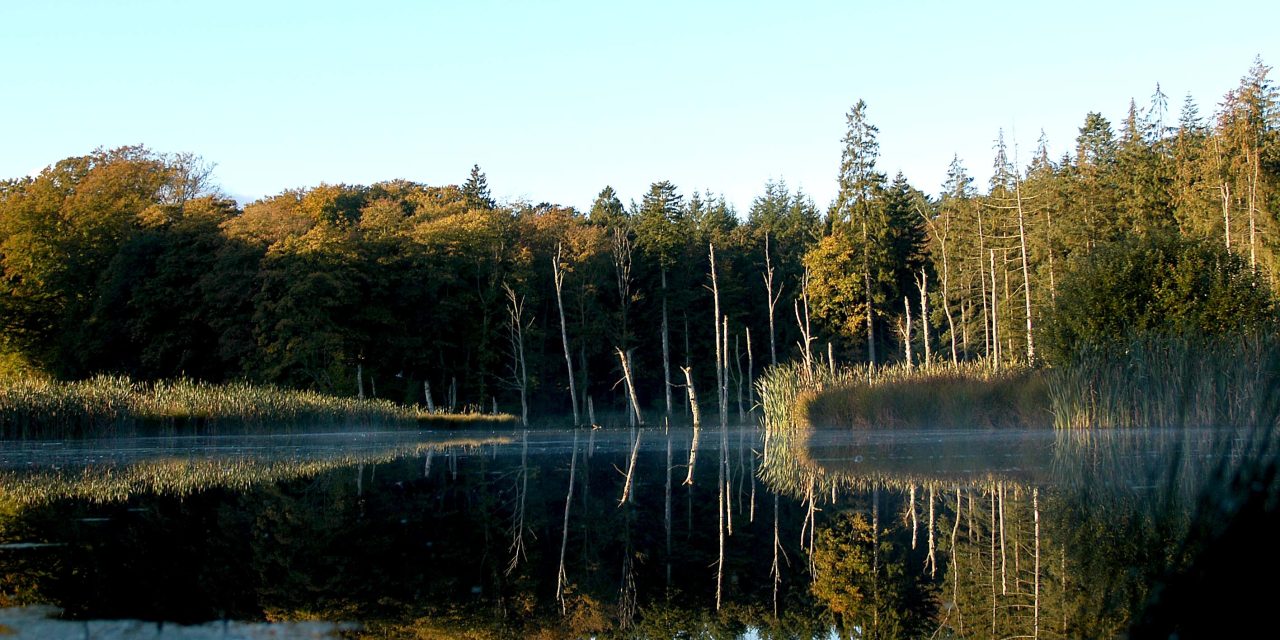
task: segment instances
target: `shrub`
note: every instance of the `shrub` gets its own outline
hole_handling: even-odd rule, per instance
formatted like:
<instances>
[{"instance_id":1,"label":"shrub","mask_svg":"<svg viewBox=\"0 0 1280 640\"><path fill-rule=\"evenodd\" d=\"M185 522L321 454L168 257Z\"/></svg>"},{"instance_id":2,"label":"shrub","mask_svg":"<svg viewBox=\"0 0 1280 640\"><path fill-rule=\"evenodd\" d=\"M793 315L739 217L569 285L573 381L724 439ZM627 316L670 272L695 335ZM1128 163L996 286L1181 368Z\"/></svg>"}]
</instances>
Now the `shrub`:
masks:
<instances>
[{"instance_id":1,"label":"shrub","mask_svg":"<svg viewBox=\"0 0 1280 640\"><path fill-rule=\"evenodd\" d=\"M1139 334L1216 336L1246 330L1262 330L1275 326L1276 303L1269 287L1241 258L1215 242L1162 232L1129 238L1097 248L1093 253L1072 261L1058 288L1055 304L1045 324L1042 343L1044 356L1051 363L1066 363L1086 346L1106 351L1119 350Z\"/></svg>"}]
</instances>

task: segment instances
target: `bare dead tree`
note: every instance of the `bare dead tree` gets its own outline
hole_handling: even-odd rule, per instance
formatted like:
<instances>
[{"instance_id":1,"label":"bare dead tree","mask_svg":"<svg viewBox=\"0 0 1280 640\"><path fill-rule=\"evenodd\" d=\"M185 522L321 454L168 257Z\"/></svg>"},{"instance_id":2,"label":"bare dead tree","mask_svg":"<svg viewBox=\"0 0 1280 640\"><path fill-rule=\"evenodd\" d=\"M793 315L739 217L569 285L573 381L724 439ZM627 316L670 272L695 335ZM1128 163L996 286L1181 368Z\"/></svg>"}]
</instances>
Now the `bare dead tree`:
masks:
<instances>
[{"instance_id":1,"label":"bare dead tree","mask_svg":"<svg viewBox=\"0 0 1280 640\"><path fill-rule=\"evenodd\" d=\"M528 405L527 398L528 382L524 350L524 330L526 325L523 319L524 303L524 296L517 296L516 292L504 281L502 287L507 297L509 320L509 333L513 362L510 366L512 377L512 386L519 391L521 402L521 421L523 426L528 426Z\"/></svg>"},{"instance_id":2,"label":"bare dead tree","mask_svg":"<svg viewBox=\"0 0 1280 640\"><path fill-rule=\"evenodd\" d=\"M795 315L801 336L801 350L802 360L808 380L812 381L814 376L813 358L811 347L815 339L812 334L810 319L809 288L809 274L807 266L802 274L800 295L794 302Z\"/></svg>"},{"instance_id":3,"label":"bare dead tree","mask_svg":"<svg viewBox=\"0 0 1280 640\"><path fill-rule=\"evenodd\" d=\"M426 408L428 413L433 414L437 411L436 410L432 396L429 380L423 380L423 388Z\"/></svg>"},{"instance_id":4,"label":"bare dead tree","mask_svg":"<svg viewBox=\"0 0 1280 640\"><path fill-rule=\"evenodd\" d=\"M557 242L556 253L552 261L553 267L553 277L560 322L562 344L566 363L568 380L572 406L574 425L578 427L581 423L578 400L569 341L567 337L567 330L562 293L565 271L563 266L563 257L562 244Z\"/></svg>"},{"instance_id":5,"label":"bare dead tree","mask_svg":"<svg viewBox=\"0 0 1280 640\"><path fill-rule=\"evenodd\" d=\"M780 284L776 292L773 285L774 271L771 261L769 247L769 234L765 235L765 254L766 270L762 277L765 283L768 312L771 365L777 365L777 360L775 336L775 312L776 306L781 297L784 286Z\"/></svg>"},{"instance_id":6,"label":"bare dead tree","mask_svg":"<svg viewBox=\"0 0 1280 640\"><path fill-rule=\"evenodd\" d=\"M917 280L917 284L920 296L920 307L924 356L923 364L926 369L929 368L931 361L931 349L929 333L928 286L928 280L926 271L923 267L920 271L920 276Z\"/></svg>"},{"instance_id":7,"label":"bare dead tree","mask_svg":"<svg viewBox=\"0 0 1280 640\"><path fill-rule=\"evenodd\" d=\"M746 343L746 349L748 365L747 377L748 403L749 410L754 410L756 404L755 399L753 350L752 349L750 327L744 327Z\"/></svg>"},{"instance_id":8,"label":"bare dead tree","mask_svg":"<svg viewBox=\"0 0 1280 640\"><path fill-rule=\"evenodd\" d=\"M672 416L673 408L670 357L669 330L667 295L667 284L666 269L662 267L661 272L662 302L662 313L661 324L664 386L663 384L666 413L666 417L669 421Z\"/></svg>"},{"instance_id":9,"label":"bare dead tree","mask_svg":"<svg viewBox=\"0 0 1280 640\"><path fill-rule=\"evenodd\" d=\"M620 360L632 413L638 423L643 426L643 420L634 385L630 364L630 359L628 354L617 348L616 352Z\"/></svg>"}]
</instances>

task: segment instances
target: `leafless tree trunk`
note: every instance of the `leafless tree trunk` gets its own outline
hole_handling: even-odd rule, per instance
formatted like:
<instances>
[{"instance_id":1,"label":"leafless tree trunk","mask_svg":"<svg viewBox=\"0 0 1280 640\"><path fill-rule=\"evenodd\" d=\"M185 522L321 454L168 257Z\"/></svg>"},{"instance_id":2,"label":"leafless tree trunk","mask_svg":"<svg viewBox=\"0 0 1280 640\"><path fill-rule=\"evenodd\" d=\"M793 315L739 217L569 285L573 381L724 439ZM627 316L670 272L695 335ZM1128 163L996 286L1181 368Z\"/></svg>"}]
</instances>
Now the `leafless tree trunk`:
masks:
<instances>
[{"instance_id":1,"label":"leafless tree trunk","mask_svg":"<svg viewBox=\"0 0 1280 640\"><path fill-rule=\"evenodd\" d=\"M989 250L990 262L990 277L992 282L990 308L991 310L991 339L990 352L993 366L999 368L1001 359L999 338L1000 338L999 332L998 309L997 303L998 299L998 290L995 284L995 269L994 250Z\"/></svg>"},{"instance_id":2,"label":"leafless tree trunk","mask_svg":"<svg viewBox=\"0 0 1280 640\"><path fill-rule=\"evenodd\" d=\"M734 363L736 371L735 384L739 423L745 423L744 388L744 378L742 369L741 348L737 333L734 336Z\"/></svg>"},{"instance_id":3,"label":"leafless tree trunk","mask_svg":"<svg viewBox=\"0 0 1280 640\"><path fill-rule=\"evenodd\" d=\"M508 306L510 339L513 361L511 367L513 386L520 392L521 406L521 421L523 426L528 426L527 379L524 350L523 331L525 327L523 317L524 301L523 297L519 297L505 281L502 286L507 297Z\"/></svg>"},{"instance_id":4,"label":"leafless tree trunk","mask_svg":"<svg viewBox=\"0 0 1280 640\"><path fill-rule=\"evenodd\" d=\"M980 276L982 307L982 313L984 325L984 336L985 348L984 355L989 359L993 357L992 349L993 339L991 332L993 311L989 312L988 301L987 277L982 266L982 254L987 253L985 245L985 233L983 225L982 209L980 205L977 209L978 237L978 272ZM990 286L994 293L995 286L993 279Z\"/></svg>"},{"instance_id":5,"label":"leafless tree trunk","mask_svg":"<svg viewBox=\"0 0 1280 640\"><path fill-rule=\"evenodd\" d=\"M724 338L721 325L720 304L716 271L714 244L709 244L709 251L711 286L713 296L716 350L716 372L717 394L721 425L727 425L727 397L725 392L727 371Z\"/></svg>"},{"instance_id":6,"label":"leafless tree trunk","mask_svg":"<svg viewBox=\"0 0 1280 640\"><path fill-rule=\"evenodd\" d=\"M621 342L624 349L629 348L629 326L628 321L630 304L632 300L631 285L632 253L633 246L629 235L626 229L614 228L611 235L612 242L611 247L615 271L616 283L620 301L621 327Z\"/></svg>"},{"instance_id":7,"label":"leafless tree trunk","mask_svg":"<svg viewBox=\"0 0 1280 640\"><path fill-rule=\"evenodd\" d=\"M567 337L567 327L562 296L562 289L565 272L562 267L562 245L557 242L556 254L553 260L553 276L560 321L562 342L568 375L567 374L572 405L574 425L578 427L581 423L578 400L569 341Z\"/></svg>"},{"instance_id":8,"label":"leafless tree trunk","mask_svg":"<svg viewBox=\"0 0 1280 640\"><path fill-rule=\"evenodd\" d=\"M667 286L666 269L662 267L661 274L662 298L662 342L664 385L664 395L666 410L666 416L669 421L672 416L672 402L670 362L669 330L667 296Z\"/></svg>"},{"instance_id":9,"label":"leafless tree trunk","mask_svg":"<svg viewBox=\"0 0 1280 640\"><path fill-rule=\"evenodd\" d=\"M904 297L904 307L906 319L905 324L901 327L904 339L905 355L905 361L908 368L913 367L912 340L912 330L911 305L908 297Z\"/></svg>"},{"instance_id":10,"label":"leafless tree trunk","mask_svg":"<svg viewBox=\"0 0 1280 640\"><path fill-rule=\"evenodd\" d=\"M773 286L774 267L772 267L769 249L769 234L765 235L765 253L766 269L763 278L765 283L769 325L770 348L771 364L776 366L777 360L775 338L775 308L782 294L783 287L779 286L776 295Z\"/></svg>"},{"instance_id":11,"label":"leafless tree trunk","mask_svg":"<svg viewBox=\"0 0 1280 640\"><path fill-rule=\"evenodd\" d=\"M1023 200L1021 192L1021 179L1015 179L1015 191L1021 259L1021 264L1024 282L1025 312L1027 350L1027 362L1035 362L1035 352L1033 336L1033 324L1031 304L1031 290L1029 278L1029 270L1028 255L1024 221L1024 215Z\"/></svg>"},{"instance_id":12,"label":"leafless tree trunk","mask_svg":"<svg viewBox=\"0 0 1280 640\"><path fill-rule=\"evenodd\" d=\"M922 268L920 272L920 278L917 283L920 295L920 306L922 330L922 337L924 353L924 364L925 368L929 368L931 361L931 349L929 333L928 290L927 272Z\"/></svg>"},{"instance_id":13,"label":"leafless tree trunk","mask_svg":"<svg viewBox=\"0 0 1280 640\"><path fill-rule=\"evenodd\" d=\"M431 392L429 380L424 379L423 386L426 408L428 413L434 414L436 411Z\"/></svg>"},{"instance_id":14,"label":"leafless tree trunk","mask_svg":"<svg viewBox=\"0 0 1280 640\"><path fill-rule=\"evenodd\" d=\"M754 394L754 365L750 329L749 327L745 327L746 347L748 366L747 376L748 404L749 410L753 411L756 405Z\"/></svg>"},{"instance_id":15,"label":"leafless tree trunk","mask_svg":"<svg viewBox=\"0 0 1280 640\"><path fill-rule=\"evenodd\" d=\"M802 340L801 349L802 358L808 380L812 381L814 377L813 359L811 345L815 339L812 334L810 320L810 311L808 287L809 279L809 274L807 266L802 276L800 295L794 302L795 314Z\"/></svg>"},{"instance_id":16,"label":"leafless tree trunk","mask_svg":"<svg viewBox=\"0 0 1280 640\"><path fill-rule=\"evenodd\" d=\"M945 316L947 320L950 337L952 362L958 362L958 355L956 329L953 319L949 294L949 264L947 246L947 240L949 235L951 216L946 215L944 229L940 233L935 221L918 209L917 211L933 231L935 236L939 239L942 261L942 302Z\"/></svg>"},{"instance_id":17,"label":"leafless tree trunk","mask_svg":"<svg viewBox=\"0 0 1280 640\"><path fill-rule=\"evenodd\" d=\"M640 425L644 424L633 381L628 354L617 348L616 352L620 360L624 375L624 379L633 416Z\"/></svg>"}]
</instances>

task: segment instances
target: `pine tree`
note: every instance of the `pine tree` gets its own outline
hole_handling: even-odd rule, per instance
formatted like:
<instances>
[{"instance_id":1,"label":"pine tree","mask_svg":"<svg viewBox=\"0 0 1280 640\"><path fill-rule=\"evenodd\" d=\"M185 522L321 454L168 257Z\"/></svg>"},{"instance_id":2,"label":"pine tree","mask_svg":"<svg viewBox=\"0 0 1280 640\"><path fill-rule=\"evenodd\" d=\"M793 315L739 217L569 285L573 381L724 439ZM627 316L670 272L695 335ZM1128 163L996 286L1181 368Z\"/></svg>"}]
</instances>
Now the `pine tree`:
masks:
<instances>
[{"instance_id":1,"label":"pine tree","mask_svg":"<svg viewBox=\"0 0 1280 640\"><path fill-rule=\"evenodd\" d=\"M468 179L461 189L466 203L471 208L491 210L496 208L496 203L491 196L486 177L477 164L473 166Z\"/></svg>"}]
</instances>

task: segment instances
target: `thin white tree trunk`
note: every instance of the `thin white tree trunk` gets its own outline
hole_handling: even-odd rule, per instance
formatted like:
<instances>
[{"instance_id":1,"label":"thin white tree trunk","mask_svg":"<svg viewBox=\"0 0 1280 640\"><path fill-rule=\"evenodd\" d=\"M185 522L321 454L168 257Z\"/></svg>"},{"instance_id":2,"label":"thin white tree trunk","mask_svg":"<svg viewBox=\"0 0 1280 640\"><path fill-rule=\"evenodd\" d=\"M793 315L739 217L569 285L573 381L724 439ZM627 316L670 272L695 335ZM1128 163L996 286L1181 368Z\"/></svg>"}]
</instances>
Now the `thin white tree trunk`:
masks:
<instances>
[{"instance_id":1,"label":"thin white tree trunk","mask_svg":"<svg viewBox=\"0 0 1280 640\"><path fill-rule=\"evenodd\" d=\"M623 352L621 348L616 348L615 350L620 360L624 375L624 379L633 416L635 420L638 424L643 425L643 420L633 380L629 355Z\"/></svg>"},{"instance_id":2,"label":"thin white tree trunk","mask_svg":"<svg viewBox=\"0 0 1280 640\"><path fill-rule=\"evenodd\" d=\"M670 420L673 409L670 360L669 331L667 294L667 282L666 271L664 267L661 271L662 301L662 317L661 321L664 387L664 395L666 411L666 417Z\"/></svg>"},{"instance_id":3,"label":"thin white tree trunk","mask_svg":"<svg viewBox=\"0 0 1280 640\"><path fill-rule=\"evenodd\" d=\"M562 296L563 281L565 273L561 267L562 253L562 246L558 242L555 256L553 260L553 277L559 314L562 342L568 375L569 390L571 398L574 423L575 427L581 424L578 400L569 341L567 337L567 327Z\"/></svg>"}]
</instances>

